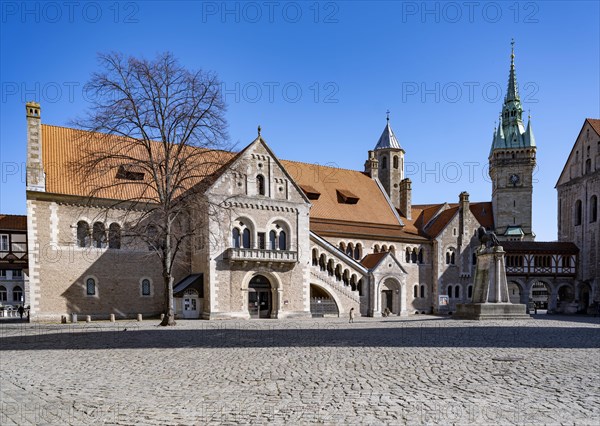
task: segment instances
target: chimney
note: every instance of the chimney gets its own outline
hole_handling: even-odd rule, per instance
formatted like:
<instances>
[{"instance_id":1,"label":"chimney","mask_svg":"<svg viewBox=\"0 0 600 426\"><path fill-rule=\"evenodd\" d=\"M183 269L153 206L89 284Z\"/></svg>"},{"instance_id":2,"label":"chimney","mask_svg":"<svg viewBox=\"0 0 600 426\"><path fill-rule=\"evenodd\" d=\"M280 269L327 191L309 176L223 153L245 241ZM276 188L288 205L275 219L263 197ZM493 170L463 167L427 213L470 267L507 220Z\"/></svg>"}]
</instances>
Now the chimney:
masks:
<instances>
[{"instance_id":1,"label":"chimney","mask_svg":"<svg viewBox=\"0 0 600 426\"><path fill-rule=\"evenodd\" d=\"M43 167L42 152L41 117L40 113L41 111L40 104L35 102L27 102L26 107L27 131L27 162L26 189L29 191L36 191L45 192L45 175Z\"/></svg>"},{"instance_id":2,"label":"chimney","mask_svg":"<svg viewBox=\"0 0 600 426\"><path fill-rule=\"evenodd\" d=\"M467 210L469 207L469 193L465 191L464 191L459 194L459 203L462 210Z\"/></svg>"},{"instance_id":3,"label":"chimney","mask_svg":"<svg viewBox=\"0 0 600 426\"><path fill-rule=\"evenodd\" d=\"M408 178L404 178L400 183L400 205L399 207L401 211L408 220L412 219L411 215L412 205L411 184L411 180Z\"/></svg>"},{"instance_id":4,"label":"chimney","mask_svg":"<svg viewBox=\"0 0 600 426\"><path fill-rule=\"evenodd\" d=\"M370 177L374 179L374 178L378 177L378 161L373 150L369 150L368 153L369 156L367 161L366 161L364 166L365 168L365 173L367 173Z\"/></svg>"}]
</instances>

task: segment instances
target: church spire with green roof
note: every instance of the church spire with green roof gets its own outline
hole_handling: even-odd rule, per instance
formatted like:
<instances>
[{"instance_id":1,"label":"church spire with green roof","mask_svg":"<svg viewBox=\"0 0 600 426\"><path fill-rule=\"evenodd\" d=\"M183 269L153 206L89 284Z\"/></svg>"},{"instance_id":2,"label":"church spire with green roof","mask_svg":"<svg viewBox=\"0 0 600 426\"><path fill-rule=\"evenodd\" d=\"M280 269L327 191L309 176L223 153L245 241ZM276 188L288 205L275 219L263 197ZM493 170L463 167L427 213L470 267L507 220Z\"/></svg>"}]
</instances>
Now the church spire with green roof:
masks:
<instances>
[{"instance_id":1,"label":"church spire with green roof","mask_svg":"<svg viewBox=\"0 0 600 426\"><path fill-rule=\"evenodd\" d=\"M511 59L507 90L504 100L501 116L501 122L496 136L493 141L490 156L494 150L501 149L507 149L530 148L535 147L535 140L531 131L527 132L522 119L523 110L519 94L515 66L514 39L511 43Z\"/></svg>"}]
</instances>

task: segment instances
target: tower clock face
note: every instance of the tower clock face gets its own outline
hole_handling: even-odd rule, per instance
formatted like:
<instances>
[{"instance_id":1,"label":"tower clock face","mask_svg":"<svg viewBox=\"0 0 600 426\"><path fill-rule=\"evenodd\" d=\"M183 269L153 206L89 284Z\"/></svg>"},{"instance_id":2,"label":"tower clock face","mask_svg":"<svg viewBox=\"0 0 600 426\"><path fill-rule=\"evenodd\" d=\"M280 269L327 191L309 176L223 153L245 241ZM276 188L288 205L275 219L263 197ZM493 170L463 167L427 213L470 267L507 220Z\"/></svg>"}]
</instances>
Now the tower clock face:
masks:
<instances>
[{"instance_id":1,"label":"tower clock face","mask_svg":"<svg viewBox=\"0 0 600 426\"><path fill-rule=\"evenodd\" d=\"M518 175L516 174L512 174L509 179L511 184L515 185L519 183L520 179Z\"/></svg>"}]
</instances>

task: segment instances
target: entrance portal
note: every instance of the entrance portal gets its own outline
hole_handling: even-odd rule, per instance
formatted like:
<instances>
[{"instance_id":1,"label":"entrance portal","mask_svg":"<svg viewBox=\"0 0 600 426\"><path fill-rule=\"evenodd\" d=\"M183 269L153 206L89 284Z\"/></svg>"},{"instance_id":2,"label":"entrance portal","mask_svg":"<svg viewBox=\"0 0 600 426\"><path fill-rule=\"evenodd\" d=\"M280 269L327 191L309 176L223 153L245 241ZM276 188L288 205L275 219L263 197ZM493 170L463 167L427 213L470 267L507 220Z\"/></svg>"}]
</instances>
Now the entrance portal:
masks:
<instances>
[{"instance_id":1,"label":"entrance portal","mask_svg":"<svg viewBox=\"0 0 600 426\"><path fill-rule=\"evenodd\" d=\"M256 275L250 281L248 289L248 310L251 318L270 318L272 310L272 294L270 282L267 278L261 275Z\"/></svg>"},{"instance_id":2,"label":"entrance portal","mask_svg":"<svg viewBox=\"0 0 600 426\"><path fill-rule=\"evenodd\" d=\"M197 291L193 289L189 289L184 292L183 303L183 318L188 319L195 319L199 318L199 299Z\"/></svg>"}]
</instances>

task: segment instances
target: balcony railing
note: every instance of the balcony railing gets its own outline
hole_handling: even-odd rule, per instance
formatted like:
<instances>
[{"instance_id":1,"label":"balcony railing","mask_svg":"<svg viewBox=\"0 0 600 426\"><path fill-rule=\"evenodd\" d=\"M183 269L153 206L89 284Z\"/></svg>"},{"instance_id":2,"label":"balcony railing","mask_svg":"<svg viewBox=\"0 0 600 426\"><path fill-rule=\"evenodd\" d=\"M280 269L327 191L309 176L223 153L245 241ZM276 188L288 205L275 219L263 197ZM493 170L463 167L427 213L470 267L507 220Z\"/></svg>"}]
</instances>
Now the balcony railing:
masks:
<instances>
[{"instance_id":1,"label":"balcony railing","mask_svg":"<svg viewBox=\"0 0 600 426\"><path fill-rule=\"evenodd\" d=\"M298 261L297 251L277 250L255 249L246 248L228 248L224 254L224 258L230 261L255 262L281 262L294 263Z\"/></svg>"}]
</instances>

